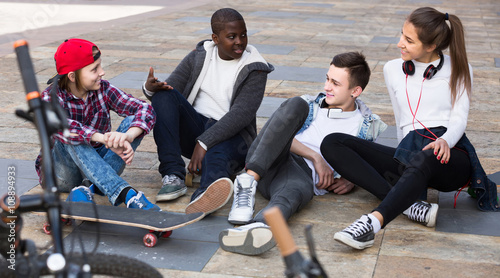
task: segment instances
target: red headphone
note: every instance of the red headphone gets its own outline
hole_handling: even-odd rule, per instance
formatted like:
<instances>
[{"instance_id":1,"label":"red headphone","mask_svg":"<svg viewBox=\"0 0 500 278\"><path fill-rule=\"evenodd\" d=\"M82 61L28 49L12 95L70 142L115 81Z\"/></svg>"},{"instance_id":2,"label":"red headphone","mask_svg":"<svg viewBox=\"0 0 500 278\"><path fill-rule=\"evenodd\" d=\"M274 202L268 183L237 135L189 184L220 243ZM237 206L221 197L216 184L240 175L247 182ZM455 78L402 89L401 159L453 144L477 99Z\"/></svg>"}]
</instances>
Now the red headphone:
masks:
<instances>
[{"instance_id":1,"label":"red headphone","mask_svg":"<svg viewBox=\"0 0 500 278\"><path fill-rule=\"evenodd\" d=\"M437 67L431 64L425 70L423 74L423 78L426 79L430 80L442 67L444 63L444 57L441 51L440 53L439 51L440 61ZM402 67L403 72L407 75L413 75L415 72L415 67L414 63L410 60L408 61L403 62Z\"/></svg>"}]
</instances>

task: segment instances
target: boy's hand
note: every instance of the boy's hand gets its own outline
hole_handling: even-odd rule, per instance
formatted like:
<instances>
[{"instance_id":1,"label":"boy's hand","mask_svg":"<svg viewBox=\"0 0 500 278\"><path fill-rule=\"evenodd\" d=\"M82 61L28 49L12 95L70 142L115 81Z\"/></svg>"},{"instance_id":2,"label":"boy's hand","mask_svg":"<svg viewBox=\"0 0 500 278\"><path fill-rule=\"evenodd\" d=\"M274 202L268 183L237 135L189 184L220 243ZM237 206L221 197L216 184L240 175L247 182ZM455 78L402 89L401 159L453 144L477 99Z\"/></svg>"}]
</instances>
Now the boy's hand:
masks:
<instances>
[{"instance_id":1,"label":"boy's hand","mask_svg":"<svg viewBox=\"0 0 500 278\"><path fill-rule=\"evenodd\" d=\"M154 75L154 71L152 67L151 66L149 72L145 85L145 87L147 90L155 93L162 90L171 90L174 88L165 82L163 82L159 81Z\"/></svg>"},{"instance_id":2,"label":"boy's hand","mask_svg":"<svg viewBox=\"0 0 500 278\"><path fill-rule=\"evenodd\" d=\"M319 178L319 180L316 186L319 189L327 189L334 181L334 172L329 166L324 159L320 156L319 155L317 160L313 161L314 166Z\"/></svg>"},{"instance_id":3,"label":"boy's hand","mask_svg":"<svg viewBox=\"0 0 500 278\"><path fill-rule=\"evenodd\" d=\"M188 166L188 171L192 174L200 174L202 169L202 162L204 157L206 153L206 150L198 143L197 143L193 151L193 153L191 157L190 162Z\"/></svg>"},{"instance_id":4,"label":"boy's hand","mask_svg":"<svg viewBox=\"0 0 500 278\"><path fill-rule=\"evenodd\" d=\"M125 146L125 142L129 142L128 143L132 142L132 141L128 134L114 131L116 132L108 132L104 134L103 138L105 147L108 148L122 148Z\"/></svg>"},{"instance_id":5,"label":"boy's hand","mask_svg":"<svg viewBox=\"0 0 500 278\"><path fill-rule=\"evenodd\" d=\"M131 145L128 141L124 141L123 146L121 147L109 147L110 151L111 150L119 156L121 157L124 162L128 165L129 165L132 163L133 159L135 153Z\"/></svg>"},{"instance_id":6,"label":"boy's hand","mask_svg":"<svg viewBox=\"0 0 500 278\"><path fill-rule=\"evenodd\" d=\"M354 188L354 184L342 177L341 178L335 179L334 180L333 184L327 188L328 191L332 191L335 193L340 195L345 194L349 192Z\"/></svg>"}]
</instances>

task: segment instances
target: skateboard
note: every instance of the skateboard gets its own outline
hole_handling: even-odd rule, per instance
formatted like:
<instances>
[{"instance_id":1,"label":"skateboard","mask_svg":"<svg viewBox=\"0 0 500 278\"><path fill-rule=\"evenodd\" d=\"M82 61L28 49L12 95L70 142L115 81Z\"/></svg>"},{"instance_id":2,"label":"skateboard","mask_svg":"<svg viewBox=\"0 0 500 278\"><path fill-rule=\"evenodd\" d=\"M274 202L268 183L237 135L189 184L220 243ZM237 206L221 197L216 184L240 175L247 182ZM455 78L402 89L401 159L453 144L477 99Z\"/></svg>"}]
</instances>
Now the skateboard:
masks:
<instances>
[{"instance_id":1,"label":"skateboard","mask_svg":"<svg viewBox=\"0 0 500 278\"><path fill-rule=\"evenodd\" d=\"M148 247L154 247L157 243L158 238L162 237L166 238L170 236L173 230L180 228L198 221L205 216L202 212L187 214L175 213L163 211L152 211L104 205L96 205L92 203L61 202L61 213L62 221L66 222L70 219L104 223L143 228L150 231L143 238L144 245ZM50 234L50 225L46 222L43 228L45 233Z\"/></svg>"}]
</instances>

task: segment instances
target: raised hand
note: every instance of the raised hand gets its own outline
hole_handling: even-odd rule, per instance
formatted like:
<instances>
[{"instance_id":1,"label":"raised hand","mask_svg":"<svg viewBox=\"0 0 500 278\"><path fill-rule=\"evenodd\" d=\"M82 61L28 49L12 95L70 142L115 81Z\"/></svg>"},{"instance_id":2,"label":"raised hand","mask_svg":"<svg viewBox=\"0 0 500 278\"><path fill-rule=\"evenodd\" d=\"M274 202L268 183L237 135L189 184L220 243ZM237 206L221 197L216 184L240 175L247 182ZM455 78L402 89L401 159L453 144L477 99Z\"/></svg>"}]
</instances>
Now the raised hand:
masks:
<instances>
[{"instance_id":1,"label":"raised hand","mask_svg":"<svg viewBox=\"0 0 500 278\"><path fill-rule=\"evenodd\" d=\"M151 66L149 72L145 85L145 88L149 91L156 93L156 92L164 90L171 90L174 88L165 82L159 81L154 75L154 70Z\"/></svg>"}]
</instances>

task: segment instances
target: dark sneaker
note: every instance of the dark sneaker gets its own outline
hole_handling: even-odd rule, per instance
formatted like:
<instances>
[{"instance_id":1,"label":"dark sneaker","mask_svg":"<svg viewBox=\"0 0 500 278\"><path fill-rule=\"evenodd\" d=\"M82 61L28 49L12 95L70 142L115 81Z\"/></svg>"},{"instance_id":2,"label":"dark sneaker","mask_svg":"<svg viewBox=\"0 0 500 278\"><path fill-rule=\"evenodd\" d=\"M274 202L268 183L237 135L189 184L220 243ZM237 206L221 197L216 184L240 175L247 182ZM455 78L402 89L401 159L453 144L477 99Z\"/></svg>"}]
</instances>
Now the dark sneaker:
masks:
<instances>
[{"instance_id":1,"label":"dark sneaker","mask_svg":"<svg viewBox=\"0 0 500 278\"><path fill-rule=\"evenodd\" d=\"M183 180L177 176L173 174L169 175L165 175L162 179L163 185L156 197L156 201L164 201L173 200L178 198L186 194L187 188Z\"/></svg>"},{"instance_id":2,"label":"dark sneaker","mask_svg":"<svg viewBox=\"0 0 500 278\"><path fill-rule=\"evenodd\" d=\"M219 243L222 249L226 251L247 255L259 255L273 248L276 244L269 226L261 222L257 222L236 228L232 228L224 230L219 234Z\"/></svg>"},{"instance_id":3,"label":"dark sneaker","mask_svg":"<svg viewBox=\"0 0 500 278\"><path fill-rule=\"evenodd\" d=\"M141 191L137 192L135 190L131 189L127 194L127 201L126 199L127 208L139 209L157 211L161 211L161 210L157 205L153 204L148 200L147 199Z\"/></svg>"},{"instance_id":4,"label":"dark sneaker","mask_svg":"<svg viewBox=\"0 0 500 278\"><path fill-rule=\"evenodd\" d=\"M234 186L234 190L233 203L230 212L228 216L228 221L233 224L247 224L252 220L254 211L255 201L255 197L257 185L257 181L255 181L254 177L246 173L244 173L237 176L235 180Z\"/></svg>"},{"instance_id":5,"label":"dark sneaker","mask_svg":"<svg viewBox=\"0 0 500 278\"><path fill-rule=\"evenodd\" d=\"M73 188L66 200L68 202L77 202L90 203L94 203L93 198L93 194L88 187L81 185L80 186Z\"/></svg>"},{"instance_id":6,"label":"dark sneaker","mask_svg":"<svg viewBox=\"0 0 500 278\"><path fill-rule=\"evenodd\" d=\"M418 222L428 227L434 227L436 223L438 208L439 208L438 204L434 204L428 203L424 201L417 201L411 206L406 210L402 213L405 215L411 220Z\"/></svg>"},{"instance_id":7,"label":"dark sneaker","mask_svg":"<svg viewBox=\"0 0 500 278\"><path fill-rule=\"evenodd\" d=\"M340 232L335 233L334 239L351 247L359 250L367 248L373 246L374 240L374 236L373 227L371 223L371 219L367 215L363 215L362 217Z\"/></svg>"},{"instance_id":8,"label":"dark sneaker","mask_svg":"<svg viewBox=\"0 0 500 278\"><path fill-rule=\"evenodd\" d=\"M212 183L203 193L199 195L196 199L189 203L185 210L186 214L194 213L198 212L202 212L206 214L212 213L226 204L232 195L233 191L233 184L231 180L227 178L220 178Z\"/></svg>"}]
</instances>

